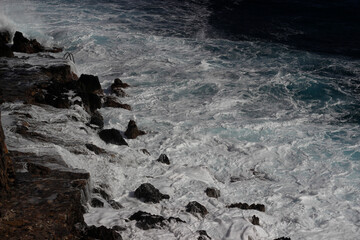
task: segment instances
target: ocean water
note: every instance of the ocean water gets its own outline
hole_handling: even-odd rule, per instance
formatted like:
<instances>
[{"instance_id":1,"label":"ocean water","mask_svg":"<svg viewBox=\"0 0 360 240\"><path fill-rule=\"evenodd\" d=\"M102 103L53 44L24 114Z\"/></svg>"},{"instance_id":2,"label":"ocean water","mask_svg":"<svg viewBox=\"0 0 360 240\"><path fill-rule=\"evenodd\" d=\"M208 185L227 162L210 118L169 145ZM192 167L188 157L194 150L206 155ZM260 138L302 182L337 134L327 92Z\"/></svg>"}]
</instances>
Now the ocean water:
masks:
<instances>
[{"instance_id":1,"label":"ocean water","mask_svg":"<svg viewBox=\"0 0 360 240\"><path fill-rule=\"evenodd\" d=\"M105 128L116 128L124 132L129 120L134 119L139 127L149 134L128 141L130 147L105 145L94 133L83 133L77 124L66 124L61 112L54 109L45 110L34 106L28 109L35 117L53 123L41 130L55 135L62 129L66 147L52 143L46 148L60 155L71 166L89 170L94 186L106 184L113 197L123 205L124 209L90 208L84 217L89 225L124 226L127 230L121 233L124 239L197 239L197 230L206 230L211 239L273 239L284 235L296 239L358 239L360 221L360 62L358 58L309 51L280 43L260 39L236 40L223 36L209 21L212 13L206 1L102 0L18 0L0 0L0 26L24 32L26 36L37 39L44 44L62 46L74 55L76 71L79 75L83 73L98 75L103 88L108 94L111 83L118 77L131 85L123 102L131 105L133 110L104 108L100 110L105 120ZM167 217L181 217L187 224L172 223L166 228L145 231L138 229L133 222L125 220L138 209ZM150 182L162 192L170 195L170 199L157 204L145 204L132 197L133 191L143 182ZM79 143L90 141L114 153L113 156L75 155L69 150L72 140ZM209 209L209 214L203 219L184 212L188 201L198 201ZM266 213L251 210L227 209L226 205L237 202L260 203L266 206ZM39 143L15 139L16 135L6 130L10 149L18 146L19 141L34 151ZM222 192L219 199L208 198L203 191L208 187L216 187ZM171 162L169 166L160 164L155 161L161 153L167 154ZM85 119L86 113L79 109L73 109L69 112ZM254 214L260 218L260 226L254 226L249 221ZM152 155L142 154L141 149L147 149ZM16 105L8 105L5 109L21 107ZM7 119L6 110L3 119Z\"/></svg>"}]
</instances>

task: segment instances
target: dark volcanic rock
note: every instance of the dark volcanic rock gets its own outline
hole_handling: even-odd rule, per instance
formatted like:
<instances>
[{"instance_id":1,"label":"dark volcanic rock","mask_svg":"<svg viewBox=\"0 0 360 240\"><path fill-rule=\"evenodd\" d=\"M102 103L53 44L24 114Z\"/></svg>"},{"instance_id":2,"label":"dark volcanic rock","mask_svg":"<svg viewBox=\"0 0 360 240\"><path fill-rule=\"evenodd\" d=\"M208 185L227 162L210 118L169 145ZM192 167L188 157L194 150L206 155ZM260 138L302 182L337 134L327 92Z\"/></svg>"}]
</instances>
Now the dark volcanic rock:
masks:
<instances>
[{"instance_id":1,"label":"dark volcanic rock","mask_svg":"<svg viewBox=\"0 0 360 240\"><path fill-rule=\"evenodd\" d=\"M109 143L119 145L126 145L128 146L127 142L125 141L121 135L120 131L119 131L115 129L104 129L99 132L99 135L102 140L108 144Z\"/></svg>"},{"instance_id":2,"label":"dark volcanic rock","mask_svg":"<svg viewBox=\"0 0 360 240\"><path fill-rule=\"evenodd\" d=\"M114 200L109 200L108 202L113 209L120 209L124 207L119 203Z\"/></svg>"},{"instance_id":3,"label":"dark volcanic rock","mask_svg":"<svg viewBox=\"0 0 360 240\"><path fill-rule=\"evenodd\" d=\"M105 150L93 144L85 144L86 148L98 155L106 152Z\"/></svg>"},{"instance_id":4,"label":"dark volcanic rock","mask_svg":"<svg viewBox=\"0 0 360 240\"><path fill-rule=\"evenodd\" d=\"M1 111L0 114L0 196L1 198L1 194L10 192L10 184L14 181L15 177L15 172L13 166L12 160L11 159L8 155L8 151L5 142L5 138L2 127L1 120Z\"/></svg>"},{"instance_id":5,"label":"dark volcanic rock","mask_svg":"<svg viewBox=\"0 0 360 240\"><path fill-rule=\"evenodd\" d=\"M45 51L45 48L35 39L30 40L24 37L22 33L20 32L15 32L15 34L13 40L13 44L11 49L15 52L32 53L36 53Z\"/></svg>"},{"instance_id":6,"label":"dark volcanic rock","mask_svg":"<svg viewBox=\"0 0 360 240\"><path fill-rule=\"evenodd\" d=\"M10 32L6 30L4 31L3 29L0 33L0 43L4 43L5 44L10 43L11 37Z\"/></svg>"},{"instance_id":7,"label":"dark volcanic rock","mask_svg":"<svg viewBox=\"0 0 360 240\"><path fill-rule=\"evenodd\" d=\"M144 230L146 230L154 228L159 228L164 226L166 225L165 221L167 220L163 217L158 215L153 215L149 213L141 211L139 211L135 213L129 218L132 222L133 220L137 221L137 222L136 226Z\"/></svg>"},{"instance_id":8,"label":"dark volcanic rock","mask_svg":"<svg viewBox=\"0 0 360 240\"><path fill-rule=\"evenodd\" d=\"M126 109L130 111L131 111L131 107L130 105L121 103L116 100L116 98L109 96L108 96L105 98L104 107L121 108Z\"/></svg>"},{"instance_id":9,"label":"dark volcanic rock","mask_svg":"<svg viewBox=\"0 0 360 240\"><path fill-rule=\"evenodd\" d=\"M115 231L117 230L113 229L110 229L103 226L98 227L92 226L86 228L85 234L84 235L88 238L82 238L85 240L97 239L100 240L122 240L122 238L120 234Z\"/></svg>"},{"instance_id":10,"label":"dark volcanic rock","mask_svg":"<svg viewBox=\"0 0 360 240\"><path fill-rule=\"evenodd\" d=\"M211 238L207 233L205 230L200 230L196 231L201 235L198 237L198 240L211 240Z\"/></svg>"},{"instance_id":11,"label":"dark volcanic rock","mask_svg":"<svg viewBox=\"0 0 360 240\"><path fill-rule=\"evenodd\" d=\"M0 42L0 57L14 57L14 55L10 47L5 44Z\"/></svg>"},{"instance_id":12,"label":"dark volcanic rock","mask_svg":"<svg viewBox=\"0 0 360 240\"><path fill-rule=\"evenodd\" d=\"M144 201L145 202L159 203L162 199L168 199L170 198L169 195L163 194L157 189L152 185L149 183L146 183L142 184L136 189L134 193L135 197Z\"/></svg>"},{"instance_id":13,"label":"dark volcanic rock","mask_svg":"<svg viewBox=\"0 0 360 240\"><path fill-rule=\"evenodd\" d=\"M208 197L216 198L220 197L220 190L219 190L215 188L208 188L205 190L205 194L206 193Z\"/></svg>"},{"instance_id":14,"label":"dark volcanic rock","mask_svg":"<svg viewBox=\"0 0 360 240\"><path fill-rule=\"evenodd\" d=\"M254 215L253 214L251 221L252 224L255 225L260 225L260 221L258 217Z\"/></svg>"},{"instance_id":15,"label":"dark volcanic rock","mask_svg":"<svg viewBox=\"0 0 360 240\"><path fill-rule=\"evenodd\" d=\"M124 134L125 134L125 136L129 139L135 139L137 136L147 134L143 131L139 130L134 120L130 120L128 124L127 130L126 130Z\"/></svg>"},{"instance_id":16,"label":"dark volcanic rock","mask_svg":"<svg viewBox=\"0 0 360 240\"><path fill-rule=\"evenodd\" d=\"M100 208L104 207L104 203L100 200L96 198L92 198L91 201L91 206L96 208Z\"/></svg>"},{"instance_id":17,"label":"dark volcanic rock","mask_svg":"<svg viewBox=\"0 0 360 240\"><path fill-rule=\"evenodd\" d=\"M246 210L257 210L263 212L265 212L265 206L262 204L254 204L248 205L247 203L243 203L239 202L240 203L236 203L226 206L229 208L238 208Z\"/></svg>"},{"instance_id":18,"label":"dark volcanic rock","mask_svg":"<svg viewBox=\"0 0 360 240\"><path fill-rule=\"evenodd\" d=\"M170 165L170 161L166 154L161 154L157 160L156 161L169 165Z\"/></svg>"},{"instance_id":19,"label":"dark volcanic rock","mask_svg":"<svg viewBox=\"0 0 360 240\"><path fill-rule=\"evenodd\" d=\"M97 126L102 129L104 125L104 121L102 116L98 111L94 111L91 116L91 118L89 123Z\"/></svg>"},{"instance_id":20,"label":"dark volcanic rock","mask_svg":"<svg viewBox=\"0 0 360 240\"><path fill-rule=\"evenodd\" d=\"M115 95L119 97L124 97L128 95L122 90L122 88L126 88L130 86L129 85L125 83L123 83L120 79L116 78L118 79L115 79L113 84L111 85L111 89L114 94L115 92Z\"/></svg>"},{"instance_id":21,"label":"dark volcanic rock","mask_svg":"<svg viewBox=\"0 0 360 240\"><path fill-rule=\"evenodd\" d=\"M200 214L203 217L205 217L206 214L208 214L208 212L206 208L202 205L199 203L195 201L193 201L189 203L186 207L186 211L194 215Z\"/></svg>"},{"instance_id":22,"label":"dark volcanic rock","mask_svg":"<svg viewBox=\"0 0 360 240\"><path fill-rule=\"evenodd\" d=\"M102 91L98 76L82 74L78 80L77 82L80 90L87 93L91 93L100 92Z\"/></svg>"},{"instance_id":23,"label":"dark volcanic rock","mask_svg":"<svg viewBox=\"0 0 360 240\"><path fill-rule=\"evenodd\" d=\"M282 237L274 239L275 240L291 240L291 238L287 237Z\"/></svg>"}]
</instances>

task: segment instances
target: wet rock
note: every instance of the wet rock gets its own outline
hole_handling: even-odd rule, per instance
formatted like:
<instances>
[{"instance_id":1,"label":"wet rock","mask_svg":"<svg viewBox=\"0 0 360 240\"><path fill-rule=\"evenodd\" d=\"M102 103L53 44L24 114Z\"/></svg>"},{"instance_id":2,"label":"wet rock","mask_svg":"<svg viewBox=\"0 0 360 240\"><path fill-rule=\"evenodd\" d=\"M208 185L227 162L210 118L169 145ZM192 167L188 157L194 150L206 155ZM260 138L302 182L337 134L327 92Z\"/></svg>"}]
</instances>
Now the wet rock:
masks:
<instances>
[{"instance_id":1,"label":"wet rock","mask_svg":"<svg viewBox=\"0 0 360 240\"><path fill-rule=\"evenodd\" d=\"M198 237L198 240L211 240L211 238L207 233L205 230L200 230L196 231L201 235Z\"/></svg>"},{"instance_id":2,"label":"wet rock","mask_svg":"<svg viewBox=\"0 0 360 240\"><path fill-rule=\"evenodd\" d=\"M85 144L86 148L98 155L104 153L105 153L107 152L103 149L93 144Z\"/></svg>"},{"instance_id":3,"label":"wet rock","mask_svg":"<svg viewBox=\"0 0 360 240\"><path fill-rule=\"evenodd\" d=\"M105 99L105 101L103 105L104 105L104 107L121 108L131 111L131 106L127 104L125 104L118 102L116 98L109 96L108 95Z\"/></svg>"},{"instance_id":4,"label":"wet rock","mask_svg":"<svg viewBox=\"0 0 360 240\"><path fill-rule=\"evenodd\" d=\"M63 88L70 90L75 90L77 87L75 82L78 78L76 74L71 71L71 69L70 65L63 64L61 65L55 65L44 67L41 68L42 72L49 76L50 79L54 82L63 83L61 84L72 82L74 82L69 85L64 85Z\"/></svg>"},{"instance_id":5,"label":"wet rock","mask_svg":"<svg viewBox=\"0 0 360 240\"><path fill-rule=\"evenodd\" d=\"M121 226L113 226L112 229L116 231L126 231L126 228Z\"/></svg>"},{"instance_id":6,"label":"wet rock","mask_svg":"<svg viewBox=\"0 0 360 240\"><path fill-rule=\"evenodd\" d=\"M5 30L5 32L3 29L0 33L0 43L6 44L10 43L11 40L11 36L9 31Z\"/></svg>"},{"instance_id":7,"label":"wet rock","mask_svg":"<svg viewBox=\"0 0 360 240\"><path fill-rule=\"evenodd\" d=\"M119 203L114 200L109 200L108 202L113 209L120 209L124 207Z\"/></svg>"},{"instance_id":8,"label":"wet rock","mask_svg":"<svg viewBox=\"0 0 360 240\"><path fill-rule=\"evenodd\" d=\"M291 240L291 238L287 237L282 237L274 239L275 240Z\"/></svg>"},{"instance_id":9,"label":"wet rock","mask_svg":"<svg viewBox=\"0 0 360 240\"><path fill-rule=\"evenodd\" d=\"M245 210L257 210L263 212L265 212L265 206L262 204L254 204L248 205L247 203L243 203L239 202L240 203L236 203L226 206L229 208L239 208Z\"/></svg>"},{"instance_id":10,"label":"wet rock","mask_svg":"<svg viewBox=\"0 0 360 240\"><path fill-rule=\"evenodd\" d=\"M158 215L153 215L149 213L141 211L139 211L130 216L129 220L133 221L134 219L137 223L136 222L136 226L144 230L146 230L156 228L160 228L165 226L166 225L165 221L167 220L163 217Z\"/></svg>"},{"instance_id":11,"label":"wet rock","mask_svg":"<svg viewBox=\"0 0 360 240\"><path fill-rule=\"evenodd\" d=\"M151 155L148 151L147 149L141 149L141 151L145 154L150 156Z\"/></svg>"},{"instance_id":12,"label":"wet rock","mask_svg":"<svg viewBox=\"0 0 360 240\"><path fill-rule=\"evenodd\" d=\"M252 224L255 225L260 225L260 222L258 217L254 215L253 214L251 221Z\"/></svg>"},{"instance_id":13,"label":"wet rock","mask_svg":"<svg viewBox=\"0 0 360 240\"><path fill-rule=\"evenodd\" d=\"M142 184L136 189L134 193L135 197L147 203L159 203L161 200L170 198L169 195L163 194L157 189L152 185L149 183L146 183Z\"/></svg>"},{"instance_id":14,"label":"wet rock","mask_svg":"<svg viewBox=\"0 0 360 240\"><path fill-rule=\"evenodd\" d=\"M143 131L139 130L134 120L130 120L128 124L127 130L125 131L124 135L129 139L135 139L137 136L147 134Z\"/></svg>"},{"instance_id":15,"label":"wet rock","mask_svg":"<svg viewBox=\"0 0 360 240\"><path fill-rule=\"evenodd\" d=\"M157 161L165 164L170 165L170 161L166 154L160 154L159 158L155 161Z\"/></svg>"},{"instance_id":16,"label":"wet rock","mask_svg":"<svg viewBox=\"0 0 360 240\"><path fill-rule=\"evenodd\" d=\"M219 190L215 188L208 188L205 190L205 194L206 193L208 197L216 198L220 197L220 190Z\"/></svg>"},{"instance_id":17,"label":"wet rock","mask_svg":"<svg viewBox=\"0 0 360 240\"><path fill-rule=\"evenodd\" d=\"M10 47L5 44L0 42L0 57L6 57L10 58L14 57L14 56L13 52Z\"/></svg>"},{"instance_id":18,"label":"wet rock","mask_svg":"<svg viewBox=\"0 0 360 240\"><path fill-rule=\"evenodd\" d=\"M190 201L186 207L186 212L188 212L196 216L198 214L199 214L203 217L205 217L206 214L208 214L208 212L206 208L202 205L199 203L195 201L192 201L191 203Z\"/></svg>"},{"instance_id":19,"label":"wet rock","mask_svg":"<svg viewBox=\"0 0 360 240\"><path fill-rule=\"evenodd\" d=\"M92 198L91 201L90 205L93 207L97 208L101 208L104 207L104 203L100 200L96 198Z\"/></svg>"},{"instance_id":20,"label":"wet rock","mask_svg":"<svg viewBox=\"0 0 360 240\"><path fill-rule=\"evenodd\" d=\"M121 135L120 131L117 130L112 128L113 129L105 129L100 131L99 134L100 138L105 142L108 144L110 143L111 144L120 145L124 145L128 146L127 142L125 141Z\"/></svg>"},{"instance_id":21,"label":"wet rock","mask_svg":"<svg viewBox=\"0 0 360 240\"><path fill-rule=\"evenodd\" d=\"M87 239L110 240L122 240L122 238L120 234L115 231L117 230L113 229L110 229L103 226L98 227L94 226L89 226L91 227L87 227L86 230L85 234L84 235L88 238L84 238L84 240Z\"/></svg>"},{"instance_id":22,"label":"wet rock","mask_svg":"<svg viewBox=\"0 0 360 240\"><path fill-rule=\"evenodd\" d=\"M89 123L97 126L102 129L104 125L104 121L102 116L98 111L94 111L91 115L91 118Z\"/></svg>"},{"instance_id":23,"label":"wet rock","mask_svg":"<svg viewBox=\"0 0 360 240\"><path fill-rule=\"evenodd\" d=\"M45 51L45 49L36 39L32 39L30 40L24 37L22 33L17 31L14 36L13 40L13 44L11 48L13 52L19 52L32 54L30 53L36 53Z\"/></svg>"},{"instance_id":24,"label":"wet rock","mask_svg":"<svg viewBox=\"0 0 360 240\"><path fill-rule=\"evenodd\" d=\"M110 196L104 189L100 188L95 188L91 191L94 193L97 193L98 194L104 199L107 201L111 200L110 199Z\"/></svg>"},{"instance_id":25,"label":"wet rock","mask_svg":"<svg viewBox=\"0 0 360 240\"><path fill-rule=\"evenodd\" d=\"M116 80L115 78L113 85L112 83L111 88L112 94L113 92L116 96L120 97L124 97L128 95L122 90L122 88L126 88L130 86L129 85L125 83L124 84L121 80L117 78Z\"/></svg>"},{"instance_id":26,"label":"wet rock","mask_svg":"<svg viewBox=\"0 0 360 240\"><path fill-rule=\"evenodd\" d=\"M98 93L102 92L102 89L100 84L99 79L97 76L91 75L82 74L78 80L77 82L80 90L87 93Z\"/></svg>"}]
</instances>

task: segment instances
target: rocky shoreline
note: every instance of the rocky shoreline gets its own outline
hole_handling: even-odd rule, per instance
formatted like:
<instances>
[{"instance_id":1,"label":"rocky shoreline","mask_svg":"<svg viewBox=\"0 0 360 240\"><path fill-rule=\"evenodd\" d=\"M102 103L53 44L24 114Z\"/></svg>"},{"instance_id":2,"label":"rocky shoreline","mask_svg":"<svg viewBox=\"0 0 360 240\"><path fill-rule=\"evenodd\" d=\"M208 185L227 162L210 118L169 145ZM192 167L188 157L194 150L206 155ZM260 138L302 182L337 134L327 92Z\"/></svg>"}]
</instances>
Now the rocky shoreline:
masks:
<instances>
[{"instance_id":1,"label":"rocky shoreline","mask_svg":"<svg viewBox=\"0 0 360 240\"><path fill-rule=\"evenodd\" d=\"M0 32L0 97L1 109L7 113L6 121L11 121L11 131L21 139L20 144L29 140L66 146L67 150L75 154L108 154L106 150L90 142L73 143L44 132L39 126L59 126L59 134L61 134L61 126L71 123L86 133L91 132L107 144L129 146L125 139L133 139L147 133L138 129L135 121L130 120L126 131L122 132L114 128L104 129L104 120L98 110L103 107L120 108L131 111L131 106L121 102L121 98L126 96L125 90L129 85L116 78L110 88L110 95L104 93L97 76L82 74L79 78L72 69L72 63L68 60L55 57L48 53L61 52L61 48L46 48L34 40L28 40L19 32L15 33L12 46L10 42L10 32ZM106 191L106 187L92 187L89 172L71 167L61 157L47 153L45 148L34 151L26 151L26 146L12 147L11 151L7 150L5 138L0 121L1 164L0 169L1 198L0 207L0 236L11 239L121 239L122 226L115 226L111 229L102 226L98 227L85 225L83 214L87 211L87 206L98 207L109 206L114 209L122 208L121 204L115 201ZM136 226L143 230L162 227L171 222L186 224L183 220L177 217L166 218L138 210L126 221L136 221ZM133 196L146 203L157 203L172 196L162 193L149 183L140 183ZM185 207L185 211L200 218L204 218L209 211L197 201L192 201ZM228 208L250 209L265 212L265 206L261 204L233 203ZM217 198L221 195L219 189L209 188L204 191L208 197ZM170 159L163 153L156 161L162 164L171 165ZM197 232L197 240L212 239L205 231L201 230ZM32 116L29 109L49 114L49 118ZM249 221L254 225L260 225L260 219L254 215ZM51 118L61 113L66 115L66 120L60 119L55 121ZM147 150L143 149L143 154L148 154ZM290 238L277 238L285 240Z\"/></svg>"}]
</instances>

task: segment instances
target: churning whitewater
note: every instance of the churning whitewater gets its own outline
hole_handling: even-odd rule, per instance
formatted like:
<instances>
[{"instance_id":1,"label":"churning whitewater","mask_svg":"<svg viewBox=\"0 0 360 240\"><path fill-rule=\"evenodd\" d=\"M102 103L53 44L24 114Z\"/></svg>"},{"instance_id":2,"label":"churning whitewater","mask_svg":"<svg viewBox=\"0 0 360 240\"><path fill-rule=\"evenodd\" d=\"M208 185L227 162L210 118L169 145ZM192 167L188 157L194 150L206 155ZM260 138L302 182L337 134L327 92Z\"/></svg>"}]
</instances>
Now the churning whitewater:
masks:
<instances>
[{"instance_id":1,"label":"churning whitewater","mask_svg":"<svg viewBox=\"0 0 360 240\"><path fill-rule=\"evenodd\" d=\"M102 87L106 92L116 77L131 85L123 101L132 106L132 110L105 108L99 109L105 120L105 128L115 128L125 132L128 120L132 119L148 134L128 141L129 147L105 144L97 135L84 132L78 124L68 124L62 111L50 108L46 111L36 106L24 106L18 103L4 104L3 121L9 149L25 145L26 150L35 152L40 143L31 141L21 142L10 129L11 116L6 114L6 109L27 108L34 117L53 124L39 126L39 130L58 136L68 148L51 143L46 147L50 153L60 155L70 166L87 170L91 175L93 186L106 186L114 197L124 208L116 210L109 207L91 208L84 216L87 224L110 227L118 225L126 229L120 233L124 239L196 239L198 230L205 230L212 239L271 239L286 236L296 239L358 239L360 219L360 128L360 60L338 56L331 56L293 49L285 45L256 41L231 41L214 34L214 30L207 20L211 12L205 5L191 1L168 1L124 0L118 1L18 0L1 0L0 13L1 27L17 30L48 45L64 46L66 52L71 52L76 60L73 66L78 75L85 73L99 76ZM141 230L135 226L135 222L126 220L134 213L140 210L166 217L180 217L186 224L173 222L161 229ZM133 197L135 188L147 181L171 198L156 204L144 203ZM114 154L111 155L77 155L70 151L72 143L84 143L89 141ZM186 213L185 206L191 201L197 201L206 207L209 213L203 218ZM265 204L266 212L225 207L236 202ZM220 198L209 198L204 192L207 187L214 187L220 190ZM73 108L65 114L74 114L80 119L87 115L82 109ZM171 164L165 165L155 161L163 153L169 157ZM260 225L253 225L250 220L254 214L260 218ZM151 155L144 154L141 149L146 149Z\"/></svg>"}]
</instances>

